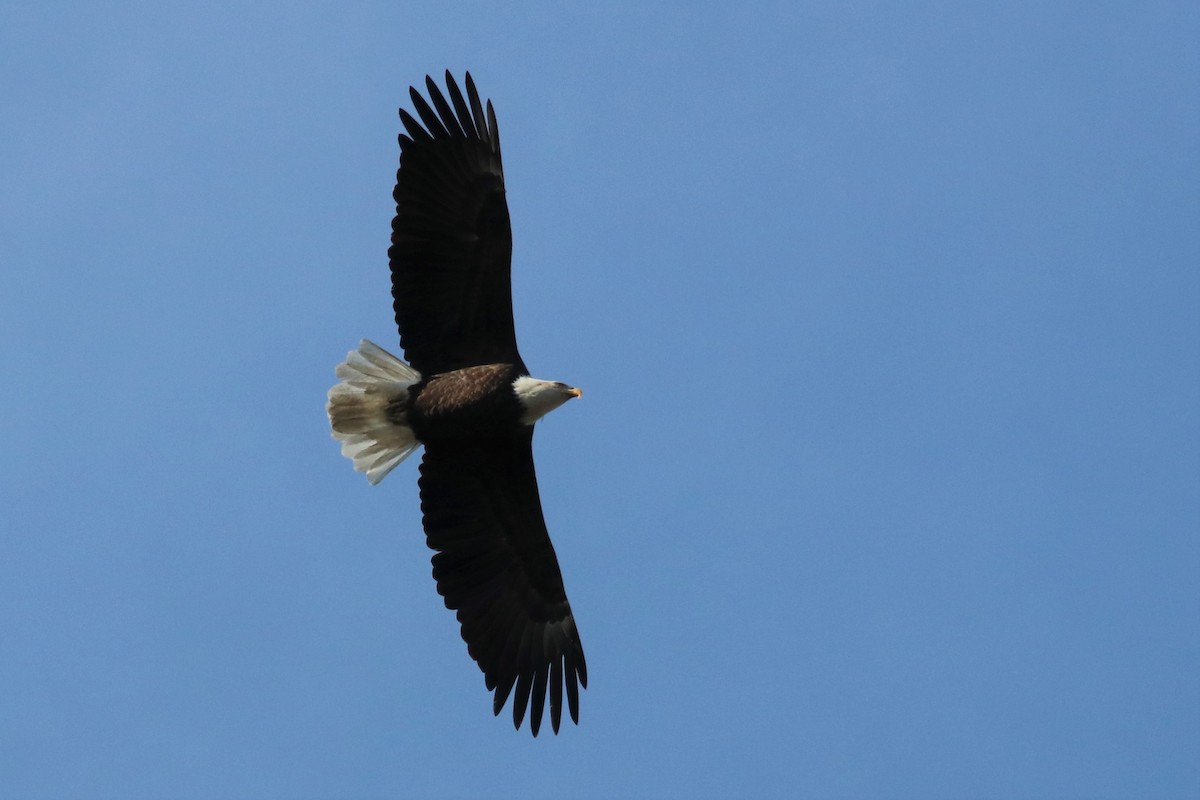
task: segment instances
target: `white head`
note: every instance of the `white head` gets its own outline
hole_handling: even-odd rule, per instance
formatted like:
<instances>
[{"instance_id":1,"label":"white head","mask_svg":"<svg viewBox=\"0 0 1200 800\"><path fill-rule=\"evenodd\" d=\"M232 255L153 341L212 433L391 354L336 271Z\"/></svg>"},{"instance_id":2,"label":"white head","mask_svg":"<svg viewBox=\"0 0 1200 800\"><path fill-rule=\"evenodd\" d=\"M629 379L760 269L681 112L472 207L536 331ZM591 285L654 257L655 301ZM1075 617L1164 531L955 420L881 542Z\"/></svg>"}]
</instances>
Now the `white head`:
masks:
<instances>
[{"instance_id":1,"label":"white head","mask_svg":"<svg viewBox=\"0 0 1200 800\"><path fill-rule=\"evenodd\" d=\"M546 414L562 405L568 400L583 395L581 390L561 382L539 380L528 376L522 376L513 381L513 390L523 408L522 423L530 426Z\"/></svg>"}]
</instances>

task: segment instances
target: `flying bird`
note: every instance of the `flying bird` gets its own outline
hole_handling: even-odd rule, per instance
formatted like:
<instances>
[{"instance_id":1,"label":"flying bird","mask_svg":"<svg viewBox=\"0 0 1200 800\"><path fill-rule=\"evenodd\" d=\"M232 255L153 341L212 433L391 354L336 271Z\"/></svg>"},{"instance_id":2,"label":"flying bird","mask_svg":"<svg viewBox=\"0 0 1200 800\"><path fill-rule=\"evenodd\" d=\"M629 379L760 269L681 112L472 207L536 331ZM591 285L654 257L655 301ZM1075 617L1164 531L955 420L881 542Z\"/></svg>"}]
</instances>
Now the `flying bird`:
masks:
<instances>
[{"instance_id":1,"label":"flying bird","mask_svg":"<svg viewBox=\"0 0 1200 800\"><path fill-rule=\"evenodd\" d=\"M365 339L335 371L340 381L328 392L327 413L343 454L375 485L417 448L424 445L419 482L423 523L438 591L457 616L468 651L483 673L497 716L511 695L513 722L519 730L528 707L531 733L538 735L548 690L552 730L559 731L564 690L571 719L578 725L579 687L588 684L584 653L542 512L531 447L535 422L582 392L566 383L534 379L519 354L514 329L510 280L512 243L496 117L490 100L484 106L469 72L465 79L466 96L447 70L448 101L430 76L426 78L428 102L414 86L409 90L417 118L401 108L400 162L394 194L396 209L389 252L394 312L406 363Z\"/></svg>"}]
</instances>

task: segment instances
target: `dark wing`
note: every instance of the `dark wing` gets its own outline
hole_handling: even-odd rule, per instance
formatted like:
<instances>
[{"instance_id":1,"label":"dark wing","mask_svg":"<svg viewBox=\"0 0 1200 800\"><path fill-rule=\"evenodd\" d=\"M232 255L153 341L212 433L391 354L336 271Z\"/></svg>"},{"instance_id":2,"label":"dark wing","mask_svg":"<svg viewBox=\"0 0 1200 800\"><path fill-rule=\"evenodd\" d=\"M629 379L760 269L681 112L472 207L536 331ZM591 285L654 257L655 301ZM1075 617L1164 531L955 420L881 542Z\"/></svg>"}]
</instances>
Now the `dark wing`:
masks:
<instances>
[{"instance_id":1,"label":"dark wing","mask_svg":"<svg viewBox=\"0 0 1200 800\"><path fill-rule=\"evenodd\" d=\"M466 99L447 70L449 103L429 76L426 84L432 107L414 87L409 90L420 123L402 108L399 113L407 133L399 136L401 155L394 196L397 207L389 253L395 314L406 359L425 376L485 363L511 363L527 374L517 349L512 312L510 276L511 230L505 196L497 123L490 100L485 113L470 73L466 74Z\"/></svg>"},{"instance_id":2,"label":"dark wing","mask_svg":"<svg viewBox=\"0 0 1200 800\"><path fill-rule=\"evenodd\" d=\"M552 728L558 733L564 685L571 719L578 723L578 686L586 688L587 678L584 654L543 517L531 451L532 427L511 438L427 444L421 467L420 489L427 543L438 552L432 557L433 574L447 607L455 610L470 654L483 671L487 688L494 691L494 713L498 715L514 687L513 720L518 729L529 705L531 730L537 736L548 687Z\"/></svg>"}]
</instances>

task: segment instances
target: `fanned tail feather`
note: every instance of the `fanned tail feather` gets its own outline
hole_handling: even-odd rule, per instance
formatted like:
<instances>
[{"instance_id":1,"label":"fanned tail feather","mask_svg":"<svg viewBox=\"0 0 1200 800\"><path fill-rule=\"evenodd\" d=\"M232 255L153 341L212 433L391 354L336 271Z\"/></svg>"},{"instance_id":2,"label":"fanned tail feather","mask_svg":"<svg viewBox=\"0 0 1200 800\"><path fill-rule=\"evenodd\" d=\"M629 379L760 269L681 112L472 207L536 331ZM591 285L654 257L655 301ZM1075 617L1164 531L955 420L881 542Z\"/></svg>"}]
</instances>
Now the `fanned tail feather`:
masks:
<instances>
[{"instance_id":1,"label":"fanned tail feather","mask_svg":"<svg viewBox=\"0 0 1200 800\"><path fill-rule=\"evenodd\" d=\"M405 407L409 389L422 379L419 372L365 338L357 350L349 352L345 361L337 366L335 374L342 381L329 389L327 407L333 437L340 441L342 454L351 459L356 470L365 473L370 484L377 484L420 445L406 421Z\"/></svg>"}]
</instances>

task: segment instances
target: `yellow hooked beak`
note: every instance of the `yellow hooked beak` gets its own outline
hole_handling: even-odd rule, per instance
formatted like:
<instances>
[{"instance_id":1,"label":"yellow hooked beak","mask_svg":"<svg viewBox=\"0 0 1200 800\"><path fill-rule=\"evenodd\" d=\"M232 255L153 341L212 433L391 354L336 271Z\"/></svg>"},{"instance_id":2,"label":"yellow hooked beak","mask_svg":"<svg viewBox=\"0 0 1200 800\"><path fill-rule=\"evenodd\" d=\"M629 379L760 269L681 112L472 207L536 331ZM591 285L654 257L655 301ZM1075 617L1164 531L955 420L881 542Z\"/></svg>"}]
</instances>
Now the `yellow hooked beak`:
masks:
<instances>
[{"instance_id":1,"label":"yellow hooked beak","mask_svg":"<svg viewBox=\"0 0 1200 800\"><path fill-rule=\"evenodd\" d=\"M576 387L570 388L568 392L571 396L577 398L582 397L582 390Z\"/></svg>"}]
</instances>

